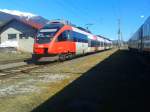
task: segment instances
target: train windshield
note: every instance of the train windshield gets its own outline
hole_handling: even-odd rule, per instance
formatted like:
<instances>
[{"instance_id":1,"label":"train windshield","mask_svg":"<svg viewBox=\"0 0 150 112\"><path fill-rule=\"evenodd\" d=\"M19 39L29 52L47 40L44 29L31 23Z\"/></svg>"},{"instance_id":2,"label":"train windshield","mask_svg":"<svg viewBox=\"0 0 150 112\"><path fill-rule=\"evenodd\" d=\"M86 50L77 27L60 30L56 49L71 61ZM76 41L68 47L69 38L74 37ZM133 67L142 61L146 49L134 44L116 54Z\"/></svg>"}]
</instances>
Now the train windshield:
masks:
<instances>
[{"instance_id":1,"label":"train windshield","mask_svg":"<svg viewBox=\"0 0 150 112\"><path fill-rule=\"evenodd\" d=\"M40 38L46 38L53 37L55 34L57 30L58 29L41 29L38 33L37 37Z\"/></svg>"},{"instance_id":2,"label":"train windshield","mask_svg":"<svg viewBox=\"0 0 150 112\"><path fill-rule=\"evenodd\" d=\"M42 29L38 32L36 42L40 44L49 43L53 38L57 31L57 29Z\"/></svg>"},{"instance_id":3,"label":"train windshield","mask_svg":"<svg viewBox=\"0 0 150 112\"><path fill-rule=\"evenodd\" d=\"M58 31L60 31L58 30L64 26L63 24L53 23L52 24L48 24L46 25L40 30L39 31L37 35L36 43L43 44L51 42L51 41L57 32Z\"/></svg>"}]
</instances>

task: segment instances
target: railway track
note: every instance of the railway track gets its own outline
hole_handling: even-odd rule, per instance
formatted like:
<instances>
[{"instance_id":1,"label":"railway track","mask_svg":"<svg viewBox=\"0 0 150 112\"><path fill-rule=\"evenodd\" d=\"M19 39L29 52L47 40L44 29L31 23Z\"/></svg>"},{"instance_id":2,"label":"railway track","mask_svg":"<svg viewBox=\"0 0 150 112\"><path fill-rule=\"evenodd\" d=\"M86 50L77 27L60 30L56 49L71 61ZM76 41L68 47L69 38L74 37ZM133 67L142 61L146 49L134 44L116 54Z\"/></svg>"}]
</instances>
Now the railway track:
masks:
<instances>
[{"instance_id":1,"label":"railway track","mask_svg":"<svg viewBox=\"0 0 150 112\"><path fill-rule=\"evenodd\" d=\"M50 65L55 65L59 63L60 62L53 61L53 62L41 64L41 65L30 64L26 64L18 66L12 67L1 69L0 70L0 79L12 77L18 75L30 73L31 70L35 70L40 68L41 69L43 67Z\"/></svg>"},{"instance_id":2,"label":"railway track","mask_svg":"<svg viewBox=\"0 0 150 112\"><path fill-rule=\"evenodd\" d=\"M18 75L24 74L26 73L30 73L31 70L35 70L40 68L41 69L43 67L51 65L55 65L59 63L60 63L60 62L54 59L55 60L53 60L50 62L40 62L42 63L35 65L30 59L29 62L30 64L27 63L27 62L19 60L8 61L3 63L2 65L0 61L0 79L2 79L12 77ZM68 61L70 60L65 60ZM19 61L21 62L16 62Z\"/></svg>"},{"instance_id":3,"label":"railway track","mask_svg":"<svg viewBox=\"0 0 150 112\"><path fill-rule=\"evenodd\" d=\"M5 78L13 77L14 76L23 74L28 73L30 73L31 70L41 69L43 67L51 65L54 66L52 65L56 65L60 63L61 63L61 62L54 60L55 61L47 62L43 62L42 64L36 65L31 62L30 64L29 64L25 62L10 63L2 65L0 65L0 79ZM74 59L78 58L83 57L82 54L81 56L78 56ZM88 55L84 55L84 57L89 55L91 54L86 54ZM69 61L71 60L67 60L65 61Z\"/></svg>"}]
</instances>

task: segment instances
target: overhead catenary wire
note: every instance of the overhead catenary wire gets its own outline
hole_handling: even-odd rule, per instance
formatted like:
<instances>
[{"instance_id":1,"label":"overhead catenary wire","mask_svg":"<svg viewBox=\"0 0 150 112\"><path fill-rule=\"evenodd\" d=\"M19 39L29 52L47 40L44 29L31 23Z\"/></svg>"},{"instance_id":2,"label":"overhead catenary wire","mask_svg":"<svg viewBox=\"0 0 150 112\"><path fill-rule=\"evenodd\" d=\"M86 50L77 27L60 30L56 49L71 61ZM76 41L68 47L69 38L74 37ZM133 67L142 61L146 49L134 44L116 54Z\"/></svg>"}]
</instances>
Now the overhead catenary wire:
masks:
<instances>
[{"instance_id":1,"label":"overhead catenary wire","mask_svg":"<svg viewBox=\"0 0 150 112\"><path fill-rule=\"evenodd\" d=\"M117 42L118 44L119 49L120 47L121 46L123 42L123 38L122 25L122 20L123 22L122 15L123 14L122 11L123 13L121 6L120 0L117 0L115 4L112 4L112 8L114 16L115 16L117 21L117 25L118 29L117 30L117 36L118 34L117 39L118 37L117 41L119 42ZM119 8L117 8L113 5L115 5Z\"/></svg>"},{"instance_id":2,"label":"overhead catenary wire","mask_svg":"<svg viewBox=\"0 0 150 112\"><path fill-rule=\"evenodd\" d=\"M81 19L79 20L82 21L83 24L80 25L83 27L85 27L85 24L91 24L95 25L95 23L90 21L91 22L88 22L89 16L90 18L90 13L82 7L78 7L77 5L74 5L78 2L74 2L70 1L64 2L59 0L55 0L55 1L57 4L58 5L64 9L65 11L66 12L70 14L77 19ZM82 17L81 15L82 13Z\"/></svg>"},{"instance_id":3,"label":"overhead catenary wire","mask_svg":"<svg viewBox=\"0 0 150 112\"><path fill-rule=\"evenodd\" d=\"M79 17L81 21L85 22L86 20L86 15L82 16L80 16L80 15L77 11L76 7L74 7L71 3L71 5L67 3L69 2L65 2L65 3L59 0L55 0L56 4L58 5L66 12L78 19ZM67 4L67 5L66 6L66 4Z\"/></svg>"}]
</instances>

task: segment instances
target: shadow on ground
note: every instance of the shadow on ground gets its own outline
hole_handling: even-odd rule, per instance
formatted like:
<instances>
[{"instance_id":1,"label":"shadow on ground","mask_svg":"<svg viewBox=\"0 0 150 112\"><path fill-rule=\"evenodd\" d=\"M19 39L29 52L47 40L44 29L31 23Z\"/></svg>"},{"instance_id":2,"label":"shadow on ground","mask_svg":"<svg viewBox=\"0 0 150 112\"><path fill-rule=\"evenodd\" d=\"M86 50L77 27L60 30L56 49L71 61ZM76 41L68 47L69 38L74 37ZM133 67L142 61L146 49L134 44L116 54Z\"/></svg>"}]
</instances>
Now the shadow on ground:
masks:
<instances>
[{"instance_id":1,"label":"shadow on ground","mask_svg":"<svg viewBox=\"0 0 150 112\"><path fill-rule=\"evenodd\" d=\"M85 73L79 78L66 87L54 96L50 98L45 102L38 107L33 110L32 112L137 112L150 111L149 107L150 99L150 94L149 90L150 84L150 72L146 65L143 65L141 62L134 53L130 53L129 51L125 50L120 50L122 51L118 51L102 62L97 65L87 72Z\"/></svg>"}]
</instances>

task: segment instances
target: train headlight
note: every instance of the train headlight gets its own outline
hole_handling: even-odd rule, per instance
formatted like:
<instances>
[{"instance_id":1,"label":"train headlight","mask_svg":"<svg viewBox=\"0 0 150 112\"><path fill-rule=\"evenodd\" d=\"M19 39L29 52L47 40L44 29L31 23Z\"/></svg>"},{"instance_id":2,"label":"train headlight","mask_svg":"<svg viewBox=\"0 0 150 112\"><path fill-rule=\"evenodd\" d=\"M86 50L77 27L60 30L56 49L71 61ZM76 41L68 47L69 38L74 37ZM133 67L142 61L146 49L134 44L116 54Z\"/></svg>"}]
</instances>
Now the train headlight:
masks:
<instances>
[{"instance_id":1,"label":"train headlight","mask_svg":"<svg viewBox=\"0 0 150 112\"><path fill-rule=\"evenodd\" d=\"M44 46L43 45L39 45L36 47L40 48L44 48Z\"/></svg>"}]
</instances>

